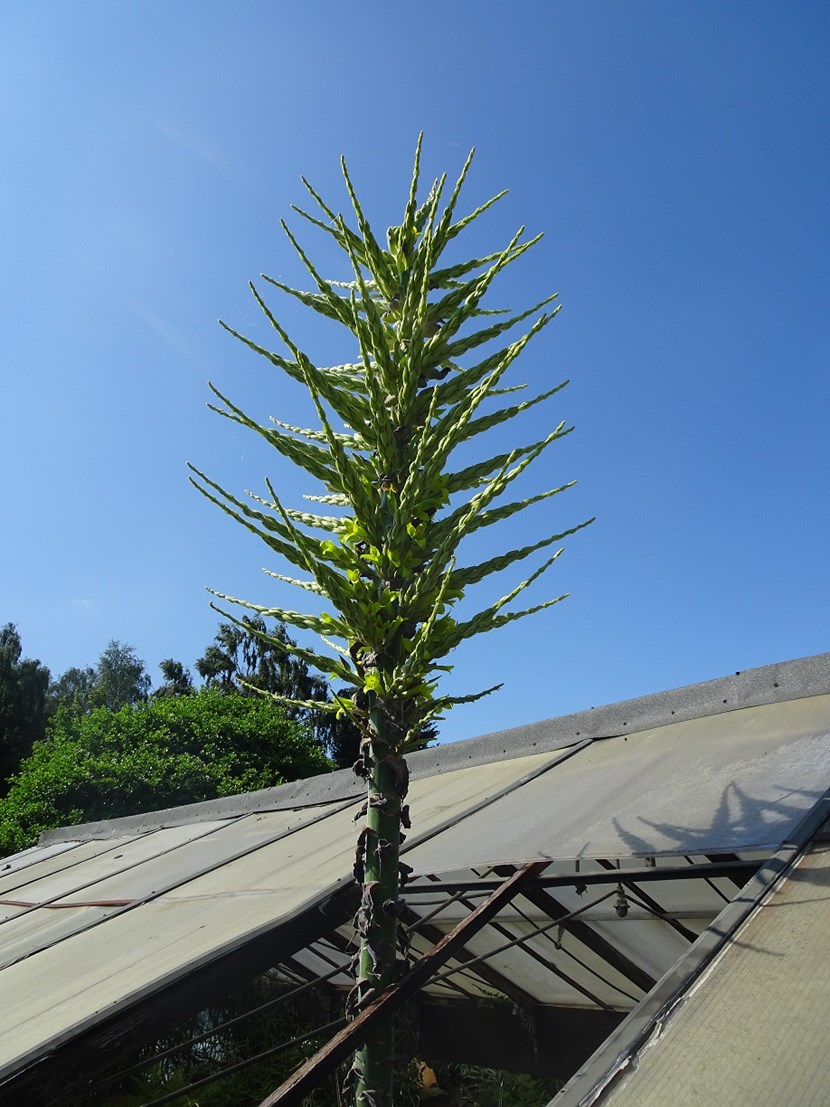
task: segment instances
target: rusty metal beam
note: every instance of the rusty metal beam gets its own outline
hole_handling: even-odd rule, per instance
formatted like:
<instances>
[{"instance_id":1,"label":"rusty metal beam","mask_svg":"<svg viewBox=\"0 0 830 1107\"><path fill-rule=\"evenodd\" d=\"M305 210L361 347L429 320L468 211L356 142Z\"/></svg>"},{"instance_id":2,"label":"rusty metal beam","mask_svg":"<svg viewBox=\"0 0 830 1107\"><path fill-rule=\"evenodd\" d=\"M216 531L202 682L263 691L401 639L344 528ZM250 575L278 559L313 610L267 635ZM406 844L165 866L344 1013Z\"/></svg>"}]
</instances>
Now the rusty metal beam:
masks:
<instances>
[{"instance_id":1,"label":"rusty metal beam","mask_svg":"<svg viewBox=\"0 0 830 1107\"><path fill-rule=\"evenodd\" d=\"M507 997L526 1008L534 1007L538 1002L532 995L491 967L485 962L478 962L474 969L475 974ZM401 915L401 920L411 927L411 932L416 933L435 944L441 940L444 932L434 925L420 923L416 913L407 907ZM462 946L455 953L455 959L463 964L473 959L475 955Z\"/></svg>"},{"instance_id":2,"label":"rusty metal beam","mask_svg":"<svg viewBox=\"0 0 830 1107\"><path fill-rule=\"evenodd\" d=\"M426 984L431 976L521 891L523 887L543 870L549 862L543 861L529 864L518 870L427 953L418 960L406 976L365 1007L348 1026L341 1031L260 1104L261 1107L297 1107L314 1087L362 1044L375 1025L387 1019Z\"/></svg>"}]
</instances>

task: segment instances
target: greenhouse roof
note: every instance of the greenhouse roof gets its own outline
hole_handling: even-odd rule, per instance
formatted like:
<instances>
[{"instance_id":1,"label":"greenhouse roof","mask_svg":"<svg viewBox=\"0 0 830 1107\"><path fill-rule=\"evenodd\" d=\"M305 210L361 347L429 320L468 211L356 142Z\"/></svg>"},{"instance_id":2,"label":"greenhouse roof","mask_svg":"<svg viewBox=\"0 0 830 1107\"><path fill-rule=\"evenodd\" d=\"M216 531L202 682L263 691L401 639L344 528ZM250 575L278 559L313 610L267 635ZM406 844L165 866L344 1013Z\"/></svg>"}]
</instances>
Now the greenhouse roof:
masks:
<instances>
[{"instance_id":1,"label":"greenhouse roof","mask_svg":"<svg viewBox=\"0 0 830 1107\"><path fill-rule=\"evenodd\" d=\"M830 777L830 655L821 655L420 752L410 757L412 830L402 856L413 869L403 919L414 956L425 953L526 864L536 864L491 921L469 934L421 992L421 1056L484 1061L567 1078L579 1070L561 1100L576 1103L611 1086L604 1075L635 1051L665 1003L692 980L796 860L825 817ZM151 1039L165 1016L199 1009L231 982L277 965L291 979L325 979L327 988L348 988L356 891L352 875L355 828L363 793L352 773L341 772L252 794L46 833L36 847L0 862L0 1082L6 1101L58 1102L71 1082L91 1079L138 1042Z\"/></svg>"}]
</instances>

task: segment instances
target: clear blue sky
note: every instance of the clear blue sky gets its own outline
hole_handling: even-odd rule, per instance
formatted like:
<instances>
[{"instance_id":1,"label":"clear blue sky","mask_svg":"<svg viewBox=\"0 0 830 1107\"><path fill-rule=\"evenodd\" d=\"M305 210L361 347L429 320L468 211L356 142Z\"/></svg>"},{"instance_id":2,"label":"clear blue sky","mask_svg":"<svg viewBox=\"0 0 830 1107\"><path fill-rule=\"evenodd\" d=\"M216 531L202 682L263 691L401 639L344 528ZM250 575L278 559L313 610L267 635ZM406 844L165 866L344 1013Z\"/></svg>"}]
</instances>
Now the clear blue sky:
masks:
<instances>
[{"instance_id":1,"label":"clear blue sky","mask_svg":"<svg viewBox=\"0 0 830 1107\"><path fill-rule=\"evenodd\" d=\"M528 489L576 478L579 487L526 521L528 537L596 513L599 521L573 541L534 599L568 591L567 603L460 650L451 687L462 692L505 680L501 694L449 716L442 733L453 739L828 649L829 271L830 8L825 0L535 3L219 2L6 0L0 7L0 185L3 528L0 549L0 622L17 622L25 650L57 673L95 661L110 637L134 644L151 671L168 655L192 665L214 634L205 585L264 603L298 604L260 573L269 553L189 488L184 464L191 459L231 489L256 488L269 472L292 504L306 486L240 431L205 410L209 377L257 417L303 422L303 399L219 329L217 318L265 338L245 282L263 272L292 281L301 277L277 223L303 197L301 172L337 207L345 205L337 159L344 152L371 217L382 232L402 211L416 134L426 130L426 175L457 171L471 145L479 150L466 198L469 207L505 186L511 195L478 224L470 248L496 249L523 223L547 237L501 287L499 302L519 308L559 289L564 310L513 373L536 389L570 376L546 417L576 422L577 432L551 452ZM352 356L291 303L272 301L285 322L321 361ZM302 232L323 270L334 260L324 239ZM510 432L530 441L540 422Z\"/></svg>"}]
</instances>

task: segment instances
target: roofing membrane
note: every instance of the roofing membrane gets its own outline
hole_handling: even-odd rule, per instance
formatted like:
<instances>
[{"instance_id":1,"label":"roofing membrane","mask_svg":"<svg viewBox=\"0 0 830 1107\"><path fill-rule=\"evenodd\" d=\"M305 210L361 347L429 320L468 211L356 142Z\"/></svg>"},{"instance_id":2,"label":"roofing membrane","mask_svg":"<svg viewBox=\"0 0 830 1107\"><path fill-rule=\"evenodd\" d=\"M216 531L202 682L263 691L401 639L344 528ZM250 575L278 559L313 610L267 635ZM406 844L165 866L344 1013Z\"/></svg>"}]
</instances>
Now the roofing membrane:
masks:
<instances>
[{"instance_id":1,"label":"roofing membrane","mask_svg":"<svg viewBox=\"0 0 830 1107\"><path fill-rule=\"evenodd\" d=\"M830 1072L825 1061L830 1051L830 1021L827 1016L830 991L830 846L823 844L810 849L786 879L753 914L690 991L684 1001L626 1067L621 1080L595 1101L613 1107L658 1107L704 1103L749 1103L764 1105L827 1103L830 1098Z\"/></svg>"},{"instance_id":2,"label":"roofing membrane","mask_svg":"<svg viewBox=\"0 0 830 1107\"><path fill-rule=\"evenodd\" d=\"M4 878L0 891L0 983L5 1002L0 1009L0 1078L43 1050L182 974L186 970L263 931L351 881L357 801L331 804L159 828L125 838L94 839L56 853L51 845L28 853L28 864ZM416 804L421 838L551 761L551 754L541 754L498 765L479 765L439 778L431 788L429 780L414 781L409 802Z\"/></svg>"},{"instance_id":3,"label":"roofing membrane","mask_svg":"<svg viewBox=\"0 0 830 1107\"><path fill-rule=\"evenodd\" d=\"M330 818L307 821L302 849L287 846L287 836L276 852L263 844L280 832L273 821L284 820L284 813L257 816L259 826L247 828L245 819L216 828L170 852L162 852L96 884L100 869L96 864L81 894L75 890L81 871L74 869L61 908L57 908L54 877L47 878L50 904L0 925L0 944L9 951L0 978L4 1003L0 1011L0 1075L37 1056L47 1045L59 1043L120 1007L126 1006L247 935L253 935L323 894L342 872L337 849L350 829L350 813L341 811ZM237 857L205 871L216 859L205 852L208 837L220 855L234 851ZM117 906L91 906L92 897L103 889L107 898L125 898L127 903ZM194 851L190 878L181 876L190 853ZM38 896L37 881L26 890L29 896ZM162 848L166 831L154 836Z\"/></svg>"},{"instance_id":4,"label":"roofing membrane","mask_svg":"<svg viewBox=\"0 0 830 1107\"><path fill-rule=\"evenodd\" d=\"M830 739L830 695L800 701L749 708L599 741L505 797L498 803L498 816L487 810L458 821L448 832L413 851L407 861L421 871L436 871L498 861L592 857L648 856L775 848L830 785L827 750Z\"/></svg>"},{"instance_id":5,"label":"roofing membrane","mask_svg":"<svg viewBox=\"0 0 830 1107\"><path fill-rule=\"evenodd\" d=\"M550 861L538 886L521 894L454 957L428 990L448 998L518 994L531 1004L581 1011L630 1012L720 914L754 866L790 839L830 786L830 670L821 657L817 677L776 665L765 685L770 702L760 704L763 669L748 675L750 706L717 711L708 685L703 717L694 717L690 692L668 694L664 725L654 727L655 697L647 698L639 731L637 711L604 709L600 721L616 720L623 732L590 741L581 718L535 725L515 737L518 754L510 757L507 733L416 755L408 799L413 823L402 857L415 870L414 886L406 893L412 948L423 953L471 911L492 884L527 860ZM175 987L225 954L279 929L349 886L361 798L352 777L338 775L241 797L46 834L41 844L0 865L0 1083L92 1027L113 1021L143 998ZM340 965L345 986L353 932L339 920L328 935L313 935L293 953L293 963L321 974ZM726 869L702 879L698 869L724 856L746 864L740 880ZM812 695L781 699L806 688Z\"/></svg>"}]
</instances>

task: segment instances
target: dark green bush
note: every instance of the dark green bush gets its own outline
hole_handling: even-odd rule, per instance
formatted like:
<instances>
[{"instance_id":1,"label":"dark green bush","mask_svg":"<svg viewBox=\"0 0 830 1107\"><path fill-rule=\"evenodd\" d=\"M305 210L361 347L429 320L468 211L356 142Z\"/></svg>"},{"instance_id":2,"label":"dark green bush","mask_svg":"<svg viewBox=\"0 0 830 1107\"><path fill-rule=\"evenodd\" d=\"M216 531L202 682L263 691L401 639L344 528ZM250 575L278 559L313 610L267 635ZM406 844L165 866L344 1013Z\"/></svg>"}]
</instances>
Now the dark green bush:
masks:
<instances>
[{"instance_id":1,"label":"dark green bush","mask_svg":"<svg viewBox=\"0 0 830 1107\"><path fill-rule=\"evenodd\" d=\"M166 697L122 708L117 713L101 707L81 717L63 709L51 720L46 738L37 743L13 779L7 796L0 801L0 850L4 855L34 845L43 829L122 816L244 792L330 771L332 765L303 725L288 718L271 700L205 690L188 697Z\"/></svg>"}]
</instances>

